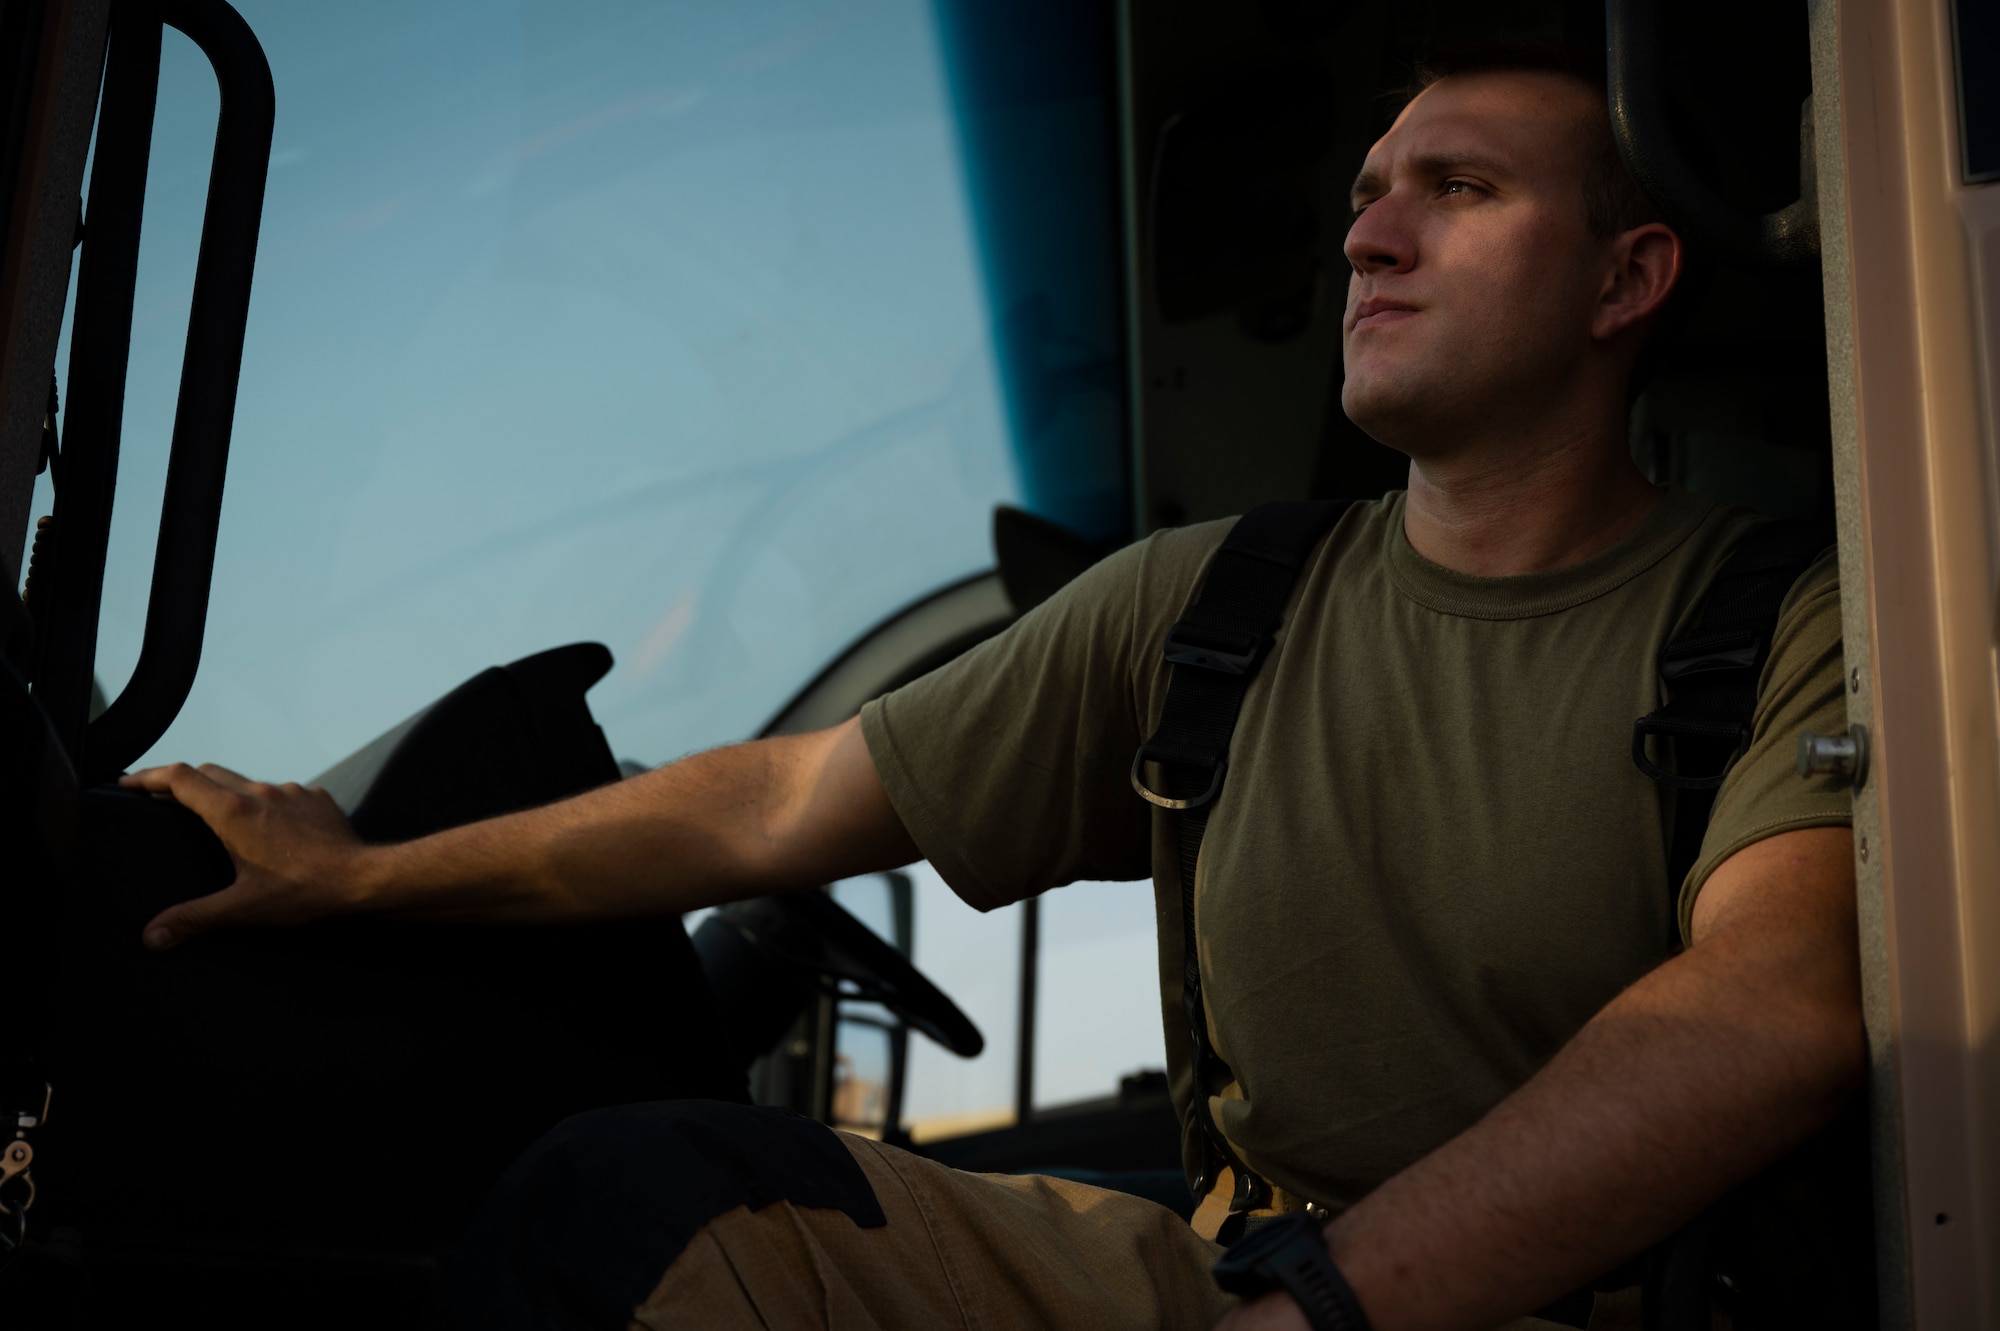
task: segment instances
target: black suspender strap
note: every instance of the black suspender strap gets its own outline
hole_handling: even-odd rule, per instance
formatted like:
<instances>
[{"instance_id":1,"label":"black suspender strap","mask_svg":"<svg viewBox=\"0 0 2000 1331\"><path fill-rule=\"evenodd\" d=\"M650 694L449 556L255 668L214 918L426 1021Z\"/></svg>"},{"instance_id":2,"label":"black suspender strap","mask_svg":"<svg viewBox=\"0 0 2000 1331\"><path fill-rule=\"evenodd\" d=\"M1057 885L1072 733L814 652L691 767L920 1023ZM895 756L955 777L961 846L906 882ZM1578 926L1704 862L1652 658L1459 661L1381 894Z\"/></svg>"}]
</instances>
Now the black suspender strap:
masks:
<instances>
[{"instance_id":1,"label":"black suspender strap","mask_svg":"<svg viewBox=\"0 0 2000 1331\"><path fill-rule=\"evenodd\" d=\"M1750 742L1760 677L1771 648L1784 598L1833 535L1821 524L1777 520L1755 529L1741 541L1712 581L1698 617L1688 633L1664 646L1658 659L1659 677L1669 696L1666 704L1634 723L1632 759L1646 776L1677 791L1668 855L1669 891L1675 902L1700 853L1717 789ZM1714 1277L1712 1216L1700 1217L1650 1252L1644 1264L1646 1324L1670 1331L1708 1325ZM1646 754L1648 736L1673 739L1674 772L1656 765Z\"/></svg>"},{"instance_id":2,"label":"black suspender strap","mask_svg":"<svg viewBox=\"0 0 2000 1331\"><path fill-rule=\"evenodd\" d=\"M1183 947L1183 1010L1192 1044L1193 1111L1202 1130L1205 1162L1194 1191L1204 1196L1226 1163L1237 1180L1231 1211L1255 1210L1270 1203L1270 1186L1242 1164L1214 1121L1207 1101L1234 1077L1209 1042L1195 928L1195 873L1207 821L1225 780L1230 742L1247 687L1269 653L1296 578L1314 548L1350 505L1345 502L1287 501L1263 505L1240 518L1210 562L1197 600L1167 634L1162 650L1172 669L1160 723L1134 756L1131 778L1135 791L1173 820L1178 845Z\"/></svg>"},{"instance_id":3,"label":"black suspender strap","mask_svg":"<svg viewBox=\"0 0 2000 1331\"><path fill-rule=\"evenodd\" d=\"M1646 776L1678 791L1669 855L1669 889L1676 894L1697 860L1717 789L1750 742L1760 675L1769 654L1783 600L1797 579L1832 538L1822 525L1797 521L1772 521L1745 535L1712 581L1696 621L1686 634L1664 646L1658 659L1659 677L1668 694L1668 703L1634 723L1632 759ZM1674 771L1658 766L1647 754L1648 736L1673 740Z\"/></svg>"}]
</instances>

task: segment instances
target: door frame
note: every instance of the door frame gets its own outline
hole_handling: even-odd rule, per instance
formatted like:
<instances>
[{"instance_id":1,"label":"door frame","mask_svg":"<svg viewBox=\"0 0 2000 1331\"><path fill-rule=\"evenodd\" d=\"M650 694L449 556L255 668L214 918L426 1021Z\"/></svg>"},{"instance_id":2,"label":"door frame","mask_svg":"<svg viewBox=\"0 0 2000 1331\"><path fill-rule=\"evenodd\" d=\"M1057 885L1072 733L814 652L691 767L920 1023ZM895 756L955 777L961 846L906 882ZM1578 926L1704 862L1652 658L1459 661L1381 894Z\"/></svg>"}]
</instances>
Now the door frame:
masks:
<instances>
[{"instance_id":1,"label":"door frame","mask_svg":"<svg viewBox=\"0 0 2000 1331\"><path fill-rule=\"evenodd\" d=\"M111 0L44 0L34 87L30 95L28 121L0 267L0 431L0 568L16 579L20 576L48 393L68 293L83 184L105 56Z\"/></svg>"},{"instance_id":2,"label":"door frame","mask_svg":"<svg viewBox=\"0 0 2000 1331\"><path fill-rule=\"evenodd\" d=\"M2000 315L2000 191L1962 183L1950 0L1811 0L1816 132L1850 720L1871 729L1873 754L1855 801L1855 841L1876 1148L1876 1200L1885 1327L1988 1327L2000 1319L2000 1084L2000 700L1996 700L1995 635L2000 547L1993 465L1994 328L1980 325Z\"/></svg>"}]
</instances>

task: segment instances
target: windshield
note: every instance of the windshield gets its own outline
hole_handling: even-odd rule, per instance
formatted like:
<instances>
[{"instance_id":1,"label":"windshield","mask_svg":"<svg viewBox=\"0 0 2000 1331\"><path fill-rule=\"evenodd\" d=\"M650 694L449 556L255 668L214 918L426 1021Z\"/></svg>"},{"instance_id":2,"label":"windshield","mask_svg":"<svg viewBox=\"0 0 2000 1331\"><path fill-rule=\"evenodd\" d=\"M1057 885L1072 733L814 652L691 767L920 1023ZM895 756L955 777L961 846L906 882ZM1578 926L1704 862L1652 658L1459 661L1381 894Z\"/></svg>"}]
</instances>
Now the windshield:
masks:
<instances>
[{"instance_id":1,"label":"windshield","mask_svg":"<svg viewBox=\"0 0 2000 1331\"><path fill-rule=\"evenodd\" d=\"M1108 41L1030 41L996 10L987 29L939 30L932 0L376 2L323 6L237 0L274 68L278 115L205 648L193 695L147 761L217 761L267 780L306 780L481 669L570 641L604 641L618 660L589 702L618 755L647 765L755 734L842 650L903 607L991 565L990 510L1017 501L1102 542L1122 533L1126 507L1107 108ZM1021 1038L1019 908L980 917L919 864L915 952L988 1033L987 1054L965 1062L917 1040L905 1113L927 1135L1007 1120L1025 1048L1039 1105L1109 1093L1120 1074L1161 1061L1145 888L1080 888L1051 909L1036 1036ZM169 28L147 194L116 511L96 661L106 694L117 695L139 651L217 106L207 61Z\"/></svg>"},{"instance_id":2,"label":"windshield","mask_svg":"<svg viewBox=\"0 0 2000 1331\"><path fill-rule=\"evenodd\" d=\"M279 111L206 648L195 693L151 758L213 759L273 779L307 778L475 671L569 640L603 640L619 662L590 700L617 753L649 763L754 733L841 648L906 603L990 564L988 514L1017 488L933 15L925 0L741 0L725 5L606 0L308 6L241 0L275 70ZM193 46L169 29L147 209L117 516L97 668L114 697L136 658L215 113L214 80Z\"/></svg>"}]
</instances>

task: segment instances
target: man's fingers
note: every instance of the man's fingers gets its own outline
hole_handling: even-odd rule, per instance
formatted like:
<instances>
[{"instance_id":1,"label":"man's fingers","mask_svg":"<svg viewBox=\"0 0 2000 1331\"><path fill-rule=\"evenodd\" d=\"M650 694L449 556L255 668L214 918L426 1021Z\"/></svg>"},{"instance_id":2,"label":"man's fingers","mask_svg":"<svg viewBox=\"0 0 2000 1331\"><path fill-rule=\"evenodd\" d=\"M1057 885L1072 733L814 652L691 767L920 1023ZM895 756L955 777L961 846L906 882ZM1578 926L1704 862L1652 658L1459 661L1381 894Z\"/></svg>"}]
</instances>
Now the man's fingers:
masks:
<instances>
[{"instance_id":1,"label":"man's fingers","mask_svg":"<svg viewBox=\"0 0 2000 1331\"><path fill-rule=\"evenodd\" d=\"M163 951L212 928L218 915L226 913L228 900L236 890L232 887L217 893L173 906L159 913L145 928L142 935L145 946L152 951Z\"/></svg>"},{"instance_id":2,"label":"man's fingers","mask_svg":"<svg viewBox=\"0 0 2000 1331\"><path fill-rule=\"evenodd\" d=\"M173 770L176 765L149 767L120 776L117 784L128 789L139 789L158 794L170 794Z\"/></svg>"},{"instance_id":3,"label":"man's fingers","mask_svg":"<svg viewBox=\"0 0 2000 1331\"><path fill-rule=\"evenodd\" d=\"M198 768L182 762L137 770L120 777L118 784L129 789L140 789L159 794L176 794L177 788L196 778L233 793L250 793L257 783L237 772L217 764L201 764Z\"/></svg>"},{"instance_id":4,"label":"man's fingers","mask_svg":"<svg viewBox=\"0 0 2000 1331\"><path fill-rule=\"evenodd\" d=\"M199 815L212 826L233 811L233 806L244 797L245 791L222 785L212 773L218 773L235 782L247 785L243 778L223 768L208 766L198 769L183 762L167 766L142 770L121 779L122 785L168 796Z\"/></svg>"},{"instance_id":5,"label":"man's fingers","mask_svg":"<svg viewBox=\"0 0 2000 1331\"><path fill-rule=\"evenodd\" d=\"M169 771L167 791L174 799L200 816L213 827L230 813L242 797L240 792L230 790L217 783L206 771L183 764L175 764Z\"/></svg>"},{"instance_id":6,"label":"man's fingers","mask_svg":"<svg viewBox=\"0 0 2000 1331\"><path fill-rule=\"evenodd\" d=\"M239 794L250 793L255 783L241 774L218 764L204 763L196 769L200 774L219 787Z\"/></svg>"},{"instance_id":7,"label":"man's fingers","mask_svg":"<svg viewBox=\"0 0 2000 1331\"><path fill-rule=\"evenodd\" d=\"M339 807L329 794L291 783L276 785L255 782L219 765L175 765L132 773L122 784L170 797L201 818L219 836L237 870L236 881L223 891L163 910L142 929L143 945L157 952L223 926L297 924L337 911L344 905L337 887L344 858L361 847Z\"/></svg>"}]
</instances>

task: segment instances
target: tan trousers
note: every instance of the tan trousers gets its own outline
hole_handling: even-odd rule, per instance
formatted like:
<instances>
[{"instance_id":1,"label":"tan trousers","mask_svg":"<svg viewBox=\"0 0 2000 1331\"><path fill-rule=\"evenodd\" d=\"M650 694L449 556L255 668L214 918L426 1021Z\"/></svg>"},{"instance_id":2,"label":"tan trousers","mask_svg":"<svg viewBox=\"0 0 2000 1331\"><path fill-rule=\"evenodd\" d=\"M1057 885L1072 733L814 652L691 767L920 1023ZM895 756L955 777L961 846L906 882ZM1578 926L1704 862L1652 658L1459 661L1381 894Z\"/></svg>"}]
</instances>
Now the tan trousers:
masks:
<instances>
[{"instance_id":1,"label":"tan trousers","mask_svg":"<svg viewBox=\"0 0 2000 1331\"><path fill-rule=\"evenodd\" d=\"M686 1328L720 1331L907 1331L1053 1329L1084 1331L1206 1331L1234 1303L1213 1286L1208 1271L1221 1252L1169 1210L1145 1200L1054 1178L965 1173L869 1140L840 1134L871 1184L888 1224L862 1230L841 1210L804 1208L779 1200L755 1212L742 1205L719 1216L695 1236L633 1316L632 1327L652 1331ZM1637 1327L1636 1301L1600 1296L1592 1328ZM1509 1324L1505 1331L1556 1330L1556 1324L1529 1318Z\"/></svg>"},{"instance_id":2,"label":"tan trousers","mask_svg":"<svg viewBox=\"0 0 2000 1331\"><path fill-rule=\"evenodd\" d=\"M634 1316L632 1326L650 1331L684 1328L861 1331L1068 1329L1096 1331L1206 1331L1234 1302L1214 1288L1208 1273L1221 1248L1196 1236L1176 1214L1152 1202L1055 1178L967 1174L872 1141L840 1135L861 1166L889 1223L884 1228L860 1229L842 1210L801 1208L780 1200L754 1212L741 1206L716 1218L690 1242Z\"/></svg>"}]
</instances>

